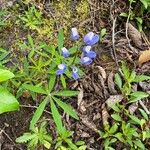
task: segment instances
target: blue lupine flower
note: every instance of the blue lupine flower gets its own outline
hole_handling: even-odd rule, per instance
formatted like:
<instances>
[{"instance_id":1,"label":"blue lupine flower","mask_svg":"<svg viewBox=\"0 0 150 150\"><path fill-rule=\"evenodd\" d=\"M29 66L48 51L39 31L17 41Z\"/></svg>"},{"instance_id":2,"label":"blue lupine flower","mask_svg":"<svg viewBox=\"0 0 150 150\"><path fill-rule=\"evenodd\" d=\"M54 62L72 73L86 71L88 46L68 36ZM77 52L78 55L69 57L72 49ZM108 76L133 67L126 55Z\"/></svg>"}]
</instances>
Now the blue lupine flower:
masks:
<instances>
[{"instance_id":1,"label":"blue lupine flower","mask_svg":"<svg viewBox=\"0 0 150 150\"><path fill-rule=\"evenodd\" d=\"M58 66L58 70L56 71L56 75L60 75L64 73L66 71L67 67L65 64L59 64Z\"/></svg>"},{"instance_id":2,"label":"blue lupine flower","mask_svg":"<svg viewBox=\"0 0 150 150\"><path fill-rule=\"evenodd\" d=\"M84 43L87 45L92 45L96 44L99 40L99 35L97 34L92 33L94 32L90 32L84 36Z\"/></svg>"},{"instance_id":3,"label":"blue lupine flower","mask_svg":"<svg viewBox=\"0 0 150 150\"><path fill-rule=\"evenodd\" d=\"M90 65L93 61L91 58L87 57L82 57L80 61L81 61L81 64Z\"/></svg>"},{"instance_id":4,"label":"blue lupine flower","mask_svg":"<svg viewBox=\"0 0 150 150\"><path fill-rule=\"evenodd\" d=\"M95 58L96 56L96 52L91 50L92 47L90 46L86 46L82 48L84 49L83 50L85 55L86 56L90 58Z\"/></svg>"},{"instance_id":5,"label":"blue lupine flower","mask_svg":"<svg viewBox=\"0 0 150 150\"><path fill-rule=\"evenodd\" d=\"M79 77L78 73L78 69L75 67L73 67L72 70L72 76L74 80L77 80Z\"/></svg>"},{"instance_id":6,"label":"blue lupine flower","mask_svg":"<svg viewBox=\"0 0 150 150\"><path fill-rule=\"evenodd\" d=\"M71 39L74 41L79 39L79 34L77 30L77 28L72 28L71 31Z\"/></svg>"},{"instance_id":7,"label":"blue lupine flower","mask_svg":"<svg viewBox=\"0 0 150 150\"><path fill-rule=\"evenodd\" d=\"M69 57L70 54L68 50L64 47L60 50L62 50L62 54L65 58Z\"/></svg>"}]
</instances>

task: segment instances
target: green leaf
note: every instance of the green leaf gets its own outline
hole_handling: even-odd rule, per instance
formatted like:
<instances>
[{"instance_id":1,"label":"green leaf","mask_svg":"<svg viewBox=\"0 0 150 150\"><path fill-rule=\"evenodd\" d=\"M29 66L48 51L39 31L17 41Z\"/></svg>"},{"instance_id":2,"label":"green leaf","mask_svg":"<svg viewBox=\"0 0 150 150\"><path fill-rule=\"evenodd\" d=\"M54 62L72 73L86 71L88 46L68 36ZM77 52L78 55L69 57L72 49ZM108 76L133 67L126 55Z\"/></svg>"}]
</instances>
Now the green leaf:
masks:
<instances>
[{"instance_id":1,"label":"green leaf","mask_svg":"<svg viewBox=\"0 0 150 150\"><path fill-rule=\"evenodd\" d=\"M79 120L79 117L77 116L77 112L75 111L71 105L65 103L59 99L55 97L52 97L59 106L69 115L78 120Z\"/></svg>"},{"instance_id":2,"label":"green leaf","mask_svg":"<svg viewBox=\"0 0 150 150\"><path fill-rule=\"evenodd\" d=\"M53 89L55 85L56 79L56 75L52 75L50 76L49 85L49 91L50 93Z\"/></svg>"},{"instance_id":3,"label":"green leaf","mask_svg":"<svg viewBox=\"0 0 150 150\"><path fill-rule=\"evenodd\" d=\"M150 76L142 75L137 75L134 80L134 82L141 82L146 80L150 80Z\"/></svg>"},{"instance_id":4,"label":"green leaf","mask_svg":"<svg viewBox=\"0 0 150 150\"><path fill-rule=\"evenodd\" d=\"M129 116L133 122L134 121L136 124L140 125L141 124L141 120L137 118L137 117L133 115L129 115Z\"/></svg>"},{"instance_id":5,"label":"green leaf","mask_svg":"<svg viewBox=\"0 0 150 150\"><path fill-rule=\"evenodd\" d=\"M130 97L130 102L134 102L140 100L149 96L149 94L144 92L138 91L136 92L134 92L130 94L131 98Z\"/></svg>"},{"instance_id":6,"label":"green leaf","mask_svg":"<svg viewBox=\"0 0 150 150\"><path fill-rule=\"evenodd\" d=\"M114 134L117 130L118 129L118 125L116 124L115 124L110 128L109 132L110 134Z\"/></svg>"},{"instance_id":7,"label":"green leaf","mask_svg":"<svg viewBox=\"0 0 150 150\"><path fill-rule=\"evenodd\" d=\"M118 16L124 17L128 17L128 14L123 12Z\"/></svg>"},{"instance_id":8,"label":"green leaf","mask_svg":"<svg viewBox=\"0 0 150 150\"><path fill-rule=\"evenodd\" d=\"M134 140L134 142L133 140L134 144L143 150L145 150L145 146L144 145L141 141L142 140Z\"/></svg>"},{"instance_id":9,"label":"green leaf","mask_svg":"<svg viewBox=\"0 0 150 150\"><path fill-rule=\"evenodd\" d=\"M36 134L26 133L24 133L24 134L16 139L16 142L19 143L26 143L32 139L36 136Z\"/></svg>"},{"instance_id":10,"label":"green leaf","mask_svg":"<svg viewBox=\"0 0 150 150\"><path fill-rule=\"evenodd\" d=\"M136 76L136 72L133 70L130 75L129 79L128 80L130 83L133 82Z\"/></svg>"},{"instance_id":11,"label":"green leaf","mask_svg":"<svg viewBox=\"0 0 150 150\"><path fill-rule=\"evenodd\" d=\"M143 110L139 108L139 110L144 118L144 120L145 118L148 122L149 118L146 112Z\"/></svg>"},{"instance_id":12,"label":"green leaf","mask_svg":"<svg viewBox=\"0 0 150 150\"><path fill-rule=\"evenodd\" d=\"M58 47L60 53L61 51L62 46L63 48L64 40L64 36L63 29L60 29L59 33L58 34Z\"/></svg>"},{"instance_id":13,"label":"green leaf","mask_svg":"<svg viewBox=\"0 0 150 150\"><path fill-rule=\"evenodd\" d=\"M61 75L60 77L63 88L66 89L66 81L64 75Z\"/></svg>"},{"instance_id":14,"label":"green leaf","mask_svg":"<svg viewBox=\"0 0 150 150\"><path fill-rule=\"evenodd\" d=\"M144 5L145 9L149 8L148 7L148 4L150 4L150 1L146 0L140 0L143 5Z\"/></svg>"},{"instance_id":15,"label":"green leaf","mask_svg":"<svg viewBox=\"0 0 150 150\"><path fill-rule=\"evenodd\" d=\"M30 129L32 130L37 122L40 118L45 108L48 101L48 97L46 97L41 103L38 107L34 114L30 123Z\"/></svg>"},{"instance_id":16,"label":"green leaf","mask_svg":"<svg viewBox=\"0 0 150 150\"><path fill-rule=\"evenodd\" d=\"M69 49L70 54L73 54L77 52L78 48L77 46L73 47Z\"/></svg>"},{"instance_id":17,"label":"green leaf","mask_svg":"<svg viewBox=\"0 0 150 150\"><path fill-rule=\"evenodd\" d=\"M51 93L56 96L61 96L66 97L77 96L79 92L79 91L65 90L61 91Z\"/></svg>"},{"instance_id":18,"label":"green leaf","mask_svg":"<svg viewBox=\"0 0 150 150\"><path fill-rule=\"evenodd\" d=\"M119 74L117 72L115 75L115 82L121 91L122 87L122 80Z\"/></svg>"},{"instance_id":19,"label":"green leaf","mask_svg":"<svg viewBox=\"0 0 150 150\"><path fill-rule=\"evenodd\" d=\"M5 88L1 86L0 87L0 114L4 113L5 112L14 111L19 109L19 104L16 98Z\"/></svg>"},{"instance_id":20,"label":"green leaf","mask_svg":"<svg viewBox=\"0 0 150 150\"><path fill-rule=\"evenodd\" d=\"M111 116L114 120L118 121L122 121L122 119L119 114L112 114Z\"/></svg>"},{"instance_id":21,"label":"green leaf","mask_svg":"<svg viewBox=\"0 0 150 150\"><path fill-rule=\"evenodd\" d=\"M61 116L58 111L58 110L55 105L53 100L51 98L50 104L51 102L51 110L53 118L57 128L57 132L58 130L59 134L62 134L64 130L63 124L62 123Z\"/></svg>"},{"instance_id":22,"label":"green leaf","mask_svg":"<svg viewBox=\"0 0 150 150\"><path fill-rule=\"evenodd\" d=\"M124 62L122 62L121 67L121 69L123 72L125 79L128 80L130 75L130 72L129 68L128 68L126 63Z\"/></svg>"},{"instance_id":23,"label":"green leaf","mask_svg":"<svg viewBox=\"0 0 150 150\"><path fill-rule=\"evenodd\" d=\"M14 74L8 70L0 69L0 82L9 80L10 79L14 77Z\"/></svg>"},{"instance_id":24,"label":"green leaf","mask_svg":"<svg viewBox=\"0 0 150 150\"><path fill-rule=\"evenodd\" d=\"M100 37L103 38L106 34L106 28L103 28L100 32Z\"/></svg>"},{"instance_id":25,"label":"green leaf","mask_svg":"<svg viewBox=\"0 0 150 150\"><path fill-rule=\"evenodd\" d=\"M22 87L27 90L37 93L43 94L47 94L47 93L42 87L36 86L29 84L23 84Z\"/></svg>"}]
</instances>

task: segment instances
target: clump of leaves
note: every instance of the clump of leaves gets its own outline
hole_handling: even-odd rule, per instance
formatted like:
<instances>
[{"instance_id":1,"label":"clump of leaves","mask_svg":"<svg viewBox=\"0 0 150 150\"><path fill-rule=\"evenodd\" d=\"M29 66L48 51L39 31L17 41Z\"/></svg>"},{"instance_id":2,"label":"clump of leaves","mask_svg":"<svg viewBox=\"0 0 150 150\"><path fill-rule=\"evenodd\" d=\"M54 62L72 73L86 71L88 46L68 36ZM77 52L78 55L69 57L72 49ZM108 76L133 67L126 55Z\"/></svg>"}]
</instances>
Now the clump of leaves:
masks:
<instances>
[{"instance_id":1,"label":"clump of leaves","mask_svg":"<svg viewBox=\"0 0 150 150\"><path fill-rule=\"evenodd\" d=\"M24 133L24 134L16 139L16 142L19 143L27 143L28 150L34 150L38 147L43 145L45 148L49 149L51 148L52 138L50 134L49 135L46 129L46 122L42 122L40 126L41 127L38 127L32 128L31 132Z\"/></svg>"},{"instance_id":2,"label":"clump of leaves","mask_svg":"<svg viewBox=\"0 0 150 150\"><path fill-rule=\"evenodd\" d=\"M110 107L114 110L114 112L111 116L113 124L112 125L108 124L105 126L104 127L104 131L100 131L99 133L101 138L105 139L104 140L104 144L103 145L105 149L106 150L110 150L108 149L114 150L113 145L118 141L122 142L124 144L124 148L126 148L126 146L130 147L132 149L137 149L146 150L145 143L149 140L150 136L150 132L148 124L149 120L148 118L149 118L147 114L144 110L140 109L139 108L139 112L140 114L138 118L135 114L130 114L128 110L124 108L126 107L125 106L118 104L114 104L114 105Z\"/></svg>"},{"instance_id":3,"label":"clump of leaves","mask_svg":"<svg viewBox=\"0 0 150 150\"><path fill-rule=\"evenodd\" d=\"M125 62L122 62L120 73L121 74L117 73L115 75L115 82L122 93L125 97L126 99L127 97L128 102L135 102L144 98L148 97L149 95L148 93L141 91L134 91L132 88L133 83L136 83L141 82L146 80L150 80L150 76L142 75L137 75L135 71L133 70L131 71Z\"/></svg>"}]
</instances>

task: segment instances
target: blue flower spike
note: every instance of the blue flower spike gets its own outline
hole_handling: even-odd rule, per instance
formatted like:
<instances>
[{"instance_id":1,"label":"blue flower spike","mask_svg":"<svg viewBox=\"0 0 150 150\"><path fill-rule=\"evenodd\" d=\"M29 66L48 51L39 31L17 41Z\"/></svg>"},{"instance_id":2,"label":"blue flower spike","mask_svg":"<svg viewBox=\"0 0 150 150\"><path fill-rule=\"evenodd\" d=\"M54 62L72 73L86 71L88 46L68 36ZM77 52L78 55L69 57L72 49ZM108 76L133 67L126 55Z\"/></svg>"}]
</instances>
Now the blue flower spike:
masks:
<instances>
[{"instance_id":1,"label":"blue flower spike","mask_svg":"<svg viewBox=\"0 0 150 150\"><path fill-rule=\"evenodd\" d=\"M72 28L71 31L71 38L74 42L75 41L79 39L79 34L77 30L77 28Z\"/></svg>"},{"instance_id":2,"label":"blue flower spike","mask_svg":"<svg viewBox=\"0 0 150 150\"><path fill-rule=\"evenodd\" d=\"M94 32L90 32L84 36L84 43L87 45L91 46L95 44L99 41L99 35L97 34L92 33Z\"/></svg>"},{"instance_id":3,"label":"blue flower spike","mask_svg":"<svg viewBox=\"0 0 150 150\"><path fill-rule=\"evenodd\" d=\"M78 73L78 69L75 67L73 67L72 70L72 76L74 80L77 80L79 77Z\"/></svg>"},{"instance_id":4,"label":"blue flower spike","mask_svg":"<svg viewBox=\"0 0 150 150\"><path fill-rule=\"evenodd\" d=\"M61 49L63 57L67 58L67 56L68 58L70 54L68 50L69 49L67 49L64 47Z\"/></svg>"},{"instance_id":5,"label":"blue flower spike","mask_svg":"<svg viewBox=\"0 0 150 150\"><path fill-rule=\"evenodd\" d=\"M56 71L56 75L60 75L64 73L66 71L67 67L65 64L59 64L58 66L58 70Z\"/></svg>"},{"instance_id":6,"label":"blue flower spike","mask_svg":"<svg viewBox=\"0 0 150 150\"><path fill-rule=\"evenodd\" d=\"M82 48L84 49L83 50L85 55L86 56L90 58L95 58L96 56L96 52L91 50L92 47L90 46L86 46Z\"/></svg>"},{"instance_id":7,"label":"blue flower spike","mask_svg":"<svg viewBox=\"0 0 150 150\"><path fill-rule=\"evenodd\" d=\"M91 58L87 57L82 57L80 61L81 61L81 64L90 65L93 61Z\"/></svg>"}]
</instances>

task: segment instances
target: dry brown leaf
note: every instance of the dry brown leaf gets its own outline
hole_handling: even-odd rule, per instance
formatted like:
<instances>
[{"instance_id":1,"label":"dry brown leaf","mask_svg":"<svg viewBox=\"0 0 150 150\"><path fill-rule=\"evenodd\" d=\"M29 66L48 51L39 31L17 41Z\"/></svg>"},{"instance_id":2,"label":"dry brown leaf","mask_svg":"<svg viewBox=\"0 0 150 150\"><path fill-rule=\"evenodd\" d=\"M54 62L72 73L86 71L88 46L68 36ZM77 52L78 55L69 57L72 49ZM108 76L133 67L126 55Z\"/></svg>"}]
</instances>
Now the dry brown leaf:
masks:
<instances>
[{"instance_id":1,"label":"dry brown leaf","mask_svg":"<svg viewBox=\"0 0 150 150\"><path fill-rule=\"evenodd\" d=\"M128 23L128 33L131 39L135 45L136 46L139 48L143 47L142 46L142 38L141 34L132 24Z\"/></svg>"},{"instance_id":2,"label":"dry brown leaf","mask_svg":"<svg viewBox=\"0 0 150 150\"><path fill-rule=\"evenodd\" d=\"M150 61L150 49L148 50L146 50L142 52L140 56L138 61L140 65L141 64L142 64L146 62Z\"/></svg>"},{"instance_id":3,"label":"dry brown leaf","mask_svg":"<svg viewBox=\"0 0 150 150\"><path fill-rule=\"evenodd\" d=\"M134 103L130 105L128 109L131 114L135 114L133 113L137 110L138 106L138 103Z\"/></svg>"},{"instance_id":4,"label":"dry brown leaf","mask_svg":"<svg viewBox=\"0 0 150 150\"><path fill-rule=\"evenodd\" d=\"M107 103L108 107L110 107L116 103L120 102L123 98L123 96L121 95L111 95L106 101L106 105Z\"/></svg>"},{"instance_id":5,"label":"dry brown leaf","mask_svg":"<svg viewBox=\"0 0 150 150\"><path fill-rule=\"evenodd\" d=\"M107 76L105 71L104 68L103 68L100 66L95 67L98 68L100 73L104 80L106 80L106 78Z\"/></svg>"},{"instance_id":6,"label":"dry brown leaf","mask_svg":"<svg viewBox=\"0 0 150 150\"><path fill-rule=\"evenodd\" d=\"M105 104L103 104L102 107L102 118L103 126L109 125L109 121L108 120L110 116L106 108Z\"/></svg>"}]
</instances>

